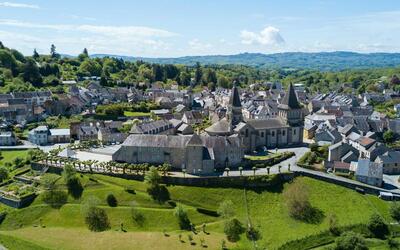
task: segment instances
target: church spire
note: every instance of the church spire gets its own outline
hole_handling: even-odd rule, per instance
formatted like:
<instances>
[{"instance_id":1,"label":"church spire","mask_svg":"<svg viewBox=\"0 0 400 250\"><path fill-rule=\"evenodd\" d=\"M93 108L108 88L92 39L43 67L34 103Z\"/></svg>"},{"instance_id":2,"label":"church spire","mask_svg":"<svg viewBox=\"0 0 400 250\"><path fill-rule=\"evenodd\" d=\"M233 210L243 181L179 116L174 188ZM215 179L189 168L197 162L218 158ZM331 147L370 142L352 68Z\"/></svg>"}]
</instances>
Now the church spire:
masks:
<instances>
[{"instance_id":1,"label":"church spire","mask_svg":"<svg viewBox=\"0 0 400 250\"><path fill-rule=\"evenodd\" d=\"M236 80L232 89L232 90L230 98L229 105L232 105L234 107L242 107L239 94L239 91L237 87Z\"/></svg>"},{"instance_id":2,"label":"church spire","mask_svg":"<svg viewBox=\"0 0 400 250\"><path fill-rule=\"evenodd\" d=\"M299 103L293 86L291 82L288 89L288 90L283 99L280 105L282 108L293 109L301 109L301 107Z\"/></svg>"}]
</instances>

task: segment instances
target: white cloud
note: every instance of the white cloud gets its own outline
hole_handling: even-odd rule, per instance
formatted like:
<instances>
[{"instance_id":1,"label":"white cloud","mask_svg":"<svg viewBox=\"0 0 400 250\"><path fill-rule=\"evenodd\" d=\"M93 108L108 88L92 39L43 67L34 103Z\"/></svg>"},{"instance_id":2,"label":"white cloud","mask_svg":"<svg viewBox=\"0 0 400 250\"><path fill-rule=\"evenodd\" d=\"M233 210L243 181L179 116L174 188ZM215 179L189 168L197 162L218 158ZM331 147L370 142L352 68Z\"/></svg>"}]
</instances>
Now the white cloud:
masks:
<instances>
[{"instance_id":1,"label":"white cloud","mask_svg":"<svg viewBox=\"0 0 400 250\"><path fill-rule=\"evenodd\" d=\"M284 39L283 38L280 34L280 30L276 28L271 26L268 26L262 30L258 33L245 30L241 31L240 37L241 37L243 45L244 44L250 45L255 44L267 46L274 46L279 45L285 43Z\"/></svg>"},{"instance_id":2,"label":"white cloud","mask_svg":"<svg viewBox=\"0 0 400 250\"><path fill-rule=\"evenodd\" d=\"M53 43L60 49L59 53L75 54L80 53L83 47L87 47L91 53L105 53L134 55L153 56L162 55L172 50L168 40L173 39L179 35L166 30L142 26L120 26L90 25L86 24L78 25L52 24L47 24L26 22L18 20L0 19L0 26L13 28L15 34L25 34L28 28L30 33L38 33L44 42L40 44L32 44L33 48L38 48L39 51L47 52L49 44ZM17 36L13 37L9 35L3 40L9 44L14 44L18 43ZM25 45L16 47L22 47L25 53L30 53L31 49L26 49ZM54 32L48 32L50 30Z\"/></svg>"},{"instance_id":3,"label":"white cloud","mask_svg":"<svg viewBox=\"0 0 400 250\"><path fill-rule=\"evenodd\" d=\"M199 40L200 39L194 38L196 39L193 39L188 43L191 50L193 50L195 52L208 52L213 46L209 43L204 43Z\"/></svg>"},{"instance_id":4,"label":"white cloud","mask_svg":"<svg viewBox=\"0 0 400 250\"><path fill-rule=\"evenodd\" d=\"M37 5L27 4L21 3L5 2L0 2L0 7L4 7L19 8L24 8L35 9L39 9L41 8Z\"/></svg>"}]
</instances>

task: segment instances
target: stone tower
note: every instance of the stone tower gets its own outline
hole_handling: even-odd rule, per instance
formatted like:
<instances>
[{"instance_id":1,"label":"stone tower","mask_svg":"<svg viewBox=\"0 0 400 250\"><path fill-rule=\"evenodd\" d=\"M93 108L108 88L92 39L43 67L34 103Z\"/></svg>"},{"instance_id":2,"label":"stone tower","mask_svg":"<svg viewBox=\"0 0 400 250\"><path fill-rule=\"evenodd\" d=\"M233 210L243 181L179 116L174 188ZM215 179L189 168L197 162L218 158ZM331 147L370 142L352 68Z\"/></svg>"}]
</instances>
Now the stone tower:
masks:
<instances>
[{"instance_id":1,"label":"stone tower","mask_svg":"<svg viewBox=\"0 0 400 250\"><path fill-rule=\"evenodd\" d=\"M229 122L233 125L237 125L239 123L243 121L242 108L241 102L240 100L239 91L236 85L236 83L234 83L234 85L232 89L230 98L227 110L227 118Z\"/></svg>"},{"instance_id":2,"label":"stone tower","mask_svg":"<svg viewBox=\"0 0 400 250\"><path fill-rule=\"evenodd\" d=\"M204 148L202 139L200 137L197 133L194 133L188 142L186 146L186 169L188 173L193 174L197 174L199 170L203 170L202 162L203 164L203 148Z\"/></svg>"},{"instance_id":3,"label":"stone tower","mask_svg":"<svg viewBox=\"0 0 400 250\"><path fill-rule=\"evenodd\" d=\"M283 119L287 125L293 126L297 126L302 125L303 121L303 113L302 108L298 100L293 86L291 82L289 86L289 87L282 101L278 106L279 113L278 111L278 113L279 117Z\"/></svg>"}]
</instances>

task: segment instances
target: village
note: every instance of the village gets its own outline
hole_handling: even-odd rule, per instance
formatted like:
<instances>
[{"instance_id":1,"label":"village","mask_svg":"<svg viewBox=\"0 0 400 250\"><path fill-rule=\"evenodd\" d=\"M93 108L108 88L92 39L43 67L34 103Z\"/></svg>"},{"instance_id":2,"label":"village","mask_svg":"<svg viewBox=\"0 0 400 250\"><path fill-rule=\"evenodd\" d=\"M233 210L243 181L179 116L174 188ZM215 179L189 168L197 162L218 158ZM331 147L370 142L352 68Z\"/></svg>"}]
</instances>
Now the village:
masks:
<instances>
[{"instance_id":1,"label":"village","mask_svg":"<svg viewBox=\"0 0 400 250\"><path fill-rule=\"evenodd\" d=\"M377 111L377 104L399 102L400 94L385 88L384 84L376 83L381 93L347 94L330 93L308 94L303 84L291 84L285 89L280 82L269 82L253 84L246 88L240 88L235 82L232 89L217 88L214 92L205 87L195 92L192 88L182 89L177 86L164 87L156 83L147 85L146 90L119 87L113 88L101 86L98 78L92 77L80 80L89 82L86 87L76 81L63 81L68 88L67 94L60 95L45 91L4 94L0 96L0 113L2 117L0 143L2 149L11 150L39 148L45 152L56 151L59 157L79 161L115 162L133 164L167 165L171 175L178 177L183 173L197 177L211 176L260 175L288 171L313 171L346 181L354 181L381 188L388 193L397 191L399 186L398 177L400 173L400 154L397 150L396 138L400 132L399 105L394 104L381 112ZM129 107L135 105L145 107L131 112L128 108L116 114L108 115L95 114L99 106L114 105ZM72 120L62 127L44 122L50 117ZM279 157L273 166L263 165L265 159ZM293 152L294 157L282 157L278 152ZM399 80L395 75L391 81ZM79 116L79 120L72 119Z\"/></svg>"}]
</instances>

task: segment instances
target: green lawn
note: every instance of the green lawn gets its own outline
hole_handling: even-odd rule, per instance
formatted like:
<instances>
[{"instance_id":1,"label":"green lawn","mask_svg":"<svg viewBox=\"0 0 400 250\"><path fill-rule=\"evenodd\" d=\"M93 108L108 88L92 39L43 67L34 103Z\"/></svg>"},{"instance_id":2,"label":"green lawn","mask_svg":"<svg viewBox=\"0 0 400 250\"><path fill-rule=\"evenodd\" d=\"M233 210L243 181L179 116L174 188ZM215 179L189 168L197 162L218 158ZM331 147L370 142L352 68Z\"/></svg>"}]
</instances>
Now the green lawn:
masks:
<instances>
[{"instance_id":1,"label":"green lawn","mask_svg":"<svg viewBox=\"0 0 400 250\"><path fill-rule=\"evenodd\" d=\"M245 159L251 160L254 161L262 161L267 160L271 158L275 157L279 155L281 155L284 153L269 153L265 155L245 155Z\"/></svg>"},{"instance_id":2,"label":"green lawn","mask_svg":"<svg viewBox=\"0 0 400 250\"><path fill-rule=\"evenodd\" d=\"M7 162L13 163L11 162L13 162L15 158L20 157L25 159L28 154L28 150L1 150L1 154L3 158L0 161L0 166L2 166Z\"/></svg>"},{"instance_id":3,"label":"green lawn","mask_svg":"<svg viewBox=\"0 0 400 250\"><path fill-rule=\"evenodd\" d=\"M147 116L151 116L151 112L136 112L128 111L124 111L124 116L129 117L138 117Z\"/></svg>"},{"instance_id":4,"label":"green lawn","mask_svg":"<svg viewBox=\"0 0 400 250\"><path fill-rule=\"evenodd\" d=\"M221 218L210 216L199 212L196 208L201 208L216 211L220 202L229 198L235 205L237 217L243 224L247 224L244 195L244 189L224 188L209 188L174 186L168 186L171 199L177 203L182 203L187 210L190 219L197 227L207 222L207 230L211 234L195 236L197 247L190 246L184 236L185 243L180 243L177 234L188 234L179 231L178 224L173 214L173 207L169 204L160 204L152 200L146 193L146 186L143 182L126 180L107 176L97 175L84 175L81 180L85 187L82 197L78 201L70 198L68 203L59 209L53 209L43 204L40 195L30 207L18 210L11 210L0 226L0 238L11 235L23 241L53 249L62 245L63 249L124 249L135 243L135 249L199 249L198 242L204 236L209 249L220 249L220 242L224 238ZM308 178L304 178L305 183L309 186L311 197L311 204L322 212L324 218L320 224L310 224L295 220L289 217L282 195L283 190L290 184L286 184L281 188L277 187L273 190L247 190L250 220L260 230L262 237L257 243L260 249L275 249L285 242L318 233L328 228L328 214L336 214L340 225L347 225L366 222L372 213L377 212L389 220L388 208L390 204L370 195L361 195L354 191L342 187ZM111 227L110 231L99 233L92 233L87 230L82 216L80 203L90 196L97 196L101 202L101 206L105 208L110 219ZM131 218L131 206L132 202L145 215L145 222L143 226L138 226ZM231 244L229 249L251 249L252 245L243 234L239 242ZM106 205L105 198L108 193L113 193L117 198L119 206L115 208L111 208ZM118 231L122 222L127 233ZM135 190L134 194L125 191L126 187ZM170 237L162 236L163 229L169 233ZM5 242L5 246L11 249L18 249ZM61 187L65 186L61 178L57 183ZM93 238L90 244L86 243Z\"/></svg>"}]
</instances>

